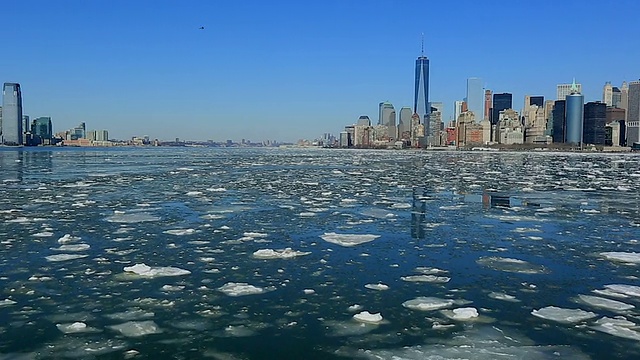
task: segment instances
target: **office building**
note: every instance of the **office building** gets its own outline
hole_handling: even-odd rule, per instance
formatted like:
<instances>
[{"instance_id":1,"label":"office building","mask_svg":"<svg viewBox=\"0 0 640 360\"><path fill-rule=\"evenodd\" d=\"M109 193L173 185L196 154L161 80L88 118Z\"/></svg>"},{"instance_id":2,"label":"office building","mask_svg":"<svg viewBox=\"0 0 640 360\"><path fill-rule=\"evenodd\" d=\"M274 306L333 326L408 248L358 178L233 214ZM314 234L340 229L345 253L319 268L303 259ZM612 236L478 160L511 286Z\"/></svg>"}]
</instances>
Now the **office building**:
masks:
<instances>
[{"instance_id":1,"label":"office building","mask_svg":"<svg viewBox=\"0 0 640 360\"><path fill-rule=\"evenodd\" d=\"M483 119L486 120L490 120L491 116L492 100L492 91L490 90L485 90L484 105L484 115Z\"/></svg>"},{"instance_id":2,"label":"office building","mask_svg":"<svg viewBox=\"0 0 640 360\"><path fill-rule=\"evenodd\" d=\"M484 112L484 94L482 80L482 78L472 77L467 79L467 92L466 94L467 110L473 112L476 122L481 122Z\"/></svg>"},{"instance_id":3,"label":"office building","mask_svg":"<svg viewBox=\"0 0 640 360\"><path fill-rule=\"evenodd\" d=\"M627 121L626 123L627 127L627 146L632 146L636 142L640 142L640 81L631 81L628 86L628 98Z\"/></svg>"},{"instance_id":4,"label":"office building","mask_svg":"<svg viewBox=\"0 0 640 360\"><path fill-rule=\"evenodd\" d=\"M551 117L552 119L552 134L553 143L564 143L565 136L566 120L566 100L556 100L553 108Z\"/></svg>"},{"instance_id":5,"label":"office building","mask_svg":"<svg viewBox=\"0 0 640 360\"><path fill-rule=\"evenodd\" d=\"M498 123L499 119L499 115L501 111L514 108L512 106L512 93L503 93L497 94L496 92L493 96L493 105L491 119L491 123L494 125Z\"/></svg>"},{"instance_id":6,"label":"office building","mask_svg":"<svg viewBox=\"0 0 640 360\"><path fill-rule=\"evenodd\" d=\"M582 93L582 88L581 84L579 84L575 83L575 78L572 84L558 84L557 87L557 100L564 100L567 95L571 94L573 90L571 89L576 88L578 93Z\"/></svg>"},{"instance_id":7,"label":"office building","mask_svg":"<svg viewBox=\"0 0 640 360\"><path fill-rule=\"evenodd\" d=\"M2 133L1 143L7 145L23 145L23 123L22 100L20 84L16 83L4 83L3 88L2 122L1 135Z\"/></svg>"},{"instance_id":8,"label":"office building","mask_svg":"<svg viewBox=\"0 0 640 360\"><path fill-rule=\"evenodd\" d=\"M582 144L583 126L584 98L574 80L574 82L570 94L565 96L566 102L566 112L565 143L576 145Z\"/></svg>"},{"instance_id":9,"label":"office building","mask_svg":"<svg viewBox=\"0 0 640 360\"><path fill-rule=\"evenodd\" d=\"M361 115L363 116L360 116L357 122L357 125L366 126L371 126L371 121L369 117L365 115Z\"/></svg>"},{"instance_id":10,"label":"office building","mask_svg":"<svg viewBox=\"0 0 640 360\"><path fill-rule=\"evenodd\" d=\"M612 95L611 97L612 101L612 105L610 106L617 108L621 108L622 96L622 94L619 88L617 87L613 87L612 90Z\"/></svg>"},{"instance_id":11,"label":"office building","mask_svg":"<svg viewBox=\"0 0 640 360\"><path fill-rule=\"evenodd\" d=\"M611 83L612 82L606 82L603 88L603 93L602 100L606 105L607 106L613 106L613 87Z\"/></svg>"},{"instance_id":12,"label":"office building","mask_svg":"<svg viewBox=\"0 0 640 360\"><path fill-rule=\"evenodd\" d=\"M411 136L411 118L413 113L410 107L402 107L399 114L398 131L398 139L406 140L410 140Z\"/></svg>"},{"instance_id":13,"label":"office building","mask_svg":"<svg viewBox=\"0 0 640 360\"><path fill-rule=\"evenodd\" d=\"M50 117L38 117L32 121L31 130L35 144L49 145L52 144L53 134L52 122Z\"/></svg>"},{"instance_id":14,"label":"office building","mask_svg":"<svg viewBox=\"0 0 640 360\"><path fill-rule=\"evenodd\" d=\"M379 103L379 118L378 125L386 126L387 130L386 134L388 142L396 139L396 114L395 110L393 106L389 101Z\"/></svg>"},{"instance_id":15,"label":"office building","mask_svg":"<svg viewBox=\"0 0 640 360\"><path fill-rule=\"evenodd\" d=\"M627 82L623 82L621 88L620 87L621 96L620 105L619 107L626 110L625 120L629 119L628 118L629 111L628 110L628 90L629 90Z\"/></svg>"},{"instance_id":16,"label":"office building","mask_svg":"<svg viewBox=\"0 0 640 360\"><path fill-rule=\"evenodd\" d=\"M606 113L607 105L602 102L587 102L584 106L583 143L593 145L605 145L605 133Z\"/></svg>"},{"instance_id":17,"label":"office building","mask_svg":"<svg viewBox=\"0 0 640 360\"><path fill-rule=\"evenodd\" d=\"M456 122L462 112L466 111L467 110L463 110L465 101L460 100L459 101L455 101L454 106L454 116L453 120Z\"/></svg>"},{"instance_id":18,"label":"office building","mask_svg":"<svg viewBox=\"0 0 640 360\"><path fill-rule=\"evenodd\" d=\"M524 109L526 111L530 105L535 105L541 108L544 107L544 96L535 96L525 95L525 102Z\"/></svg>"},{"instance_id":19,"label":"office building","mask_svg":"<svg viewBox=\"0 0 640 360\"><path fill-rule=\"evenodd\" d=\"M424 54L424 40L422 40L421 55L416 59L415 68L414 104L413 108L413 112L419 115L422 122L425 126L430 112L429 103L429 59Z\"/></svg>"}]
</instances>

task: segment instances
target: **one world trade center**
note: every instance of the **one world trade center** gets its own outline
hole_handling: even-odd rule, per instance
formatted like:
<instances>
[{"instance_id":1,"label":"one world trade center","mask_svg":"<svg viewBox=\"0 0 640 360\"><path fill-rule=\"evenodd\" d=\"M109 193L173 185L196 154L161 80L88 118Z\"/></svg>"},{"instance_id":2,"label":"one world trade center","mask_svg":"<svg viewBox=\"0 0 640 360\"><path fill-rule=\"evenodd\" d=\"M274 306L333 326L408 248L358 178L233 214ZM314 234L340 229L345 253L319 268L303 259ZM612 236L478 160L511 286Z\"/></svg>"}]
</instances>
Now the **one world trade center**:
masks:
<instances>
[{"instance_id":1,"label":"one world trade center","mask_svg":"<svg viewBox=\"0 0 640 360\"><path fill-rule=\"evenodd\" d=\"M430 113L429 98L429 59L424 54L424 39L422 42L421 56L418 57L416 61L415 72L415 80L414 103L413 109L415 113L419 115L421 120L425 127L425 130L429 128L429 117Z\"/></svg>"}]
</instances>

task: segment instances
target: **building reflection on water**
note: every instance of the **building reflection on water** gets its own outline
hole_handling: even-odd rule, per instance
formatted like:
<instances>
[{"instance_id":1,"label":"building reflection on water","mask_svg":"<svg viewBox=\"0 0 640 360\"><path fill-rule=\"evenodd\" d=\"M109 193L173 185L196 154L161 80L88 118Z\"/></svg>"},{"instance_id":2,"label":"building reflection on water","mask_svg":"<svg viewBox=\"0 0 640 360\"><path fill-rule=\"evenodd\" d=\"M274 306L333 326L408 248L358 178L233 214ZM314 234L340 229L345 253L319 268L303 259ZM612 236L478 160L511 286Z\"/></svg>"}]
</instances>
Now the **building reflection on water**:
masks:
<instances>
[{"instance_id":1,"label":"building reflection on water","mask_svg":"<svg viewBox=\"0 0 640 360\"><path fill-rule=\"evenodd\" d=\"M52 151L48 150L33 149L25 150L21 148L8 148L6 149L0 149L0 180L4 182L23 182L26 177L41 177L52 172L53 163L52 158Z\"/></svg>"},{"instance_id":2,"label":"building reflection on water","mask_svg":"<svg viewBox=\"0 0 640 360\"><path fill-rule=\"evenodd\" d=\"M412 238L423 239L425 238L425 228L426 210L426 206L427 196L426 189L422 187L417 187L413 189L412 211L411 214L411 234Z\"/></svg>"}]
</instances>

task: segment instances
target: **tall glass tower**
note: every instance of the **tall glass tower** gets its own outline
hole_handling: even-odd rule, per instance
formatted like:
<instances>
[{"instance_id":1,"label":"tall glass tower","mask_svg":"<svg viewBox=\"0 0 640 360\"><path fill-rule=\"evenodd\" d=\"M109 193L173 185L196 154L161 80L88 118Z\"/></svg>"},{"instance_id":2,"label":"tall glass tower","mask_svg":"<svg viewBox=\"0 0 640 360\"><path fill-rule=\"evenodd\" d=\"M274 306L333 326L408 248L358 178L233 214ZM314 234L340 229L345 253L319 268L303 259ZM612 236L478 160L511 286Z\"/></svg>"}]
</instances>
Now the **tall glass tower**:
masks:
<instances>
[{"instance_id":1,"label":"tall glass tower","mask_svg":"<svg viewBox=\"0 0 640 360\"><path fill-rule=\"evenodd\" d=\"M566 101L565 118L566 123L565 134L565 143L570 143L576 145L582 144L584 113L584 98L574 80L571 89L571 94L565 96Z\"/></svg>"},{"instance_id":2,"label":"tall glass tower","mask_svg":"<svg viewBox=\"0 0 640 360\"><path fill-rule=\"evenodd\" d=\"M2 137L1 143L8 145L23 145L23 134L22 123L23 119L22 108L22 101L20 84L16 83L4 83L3 90L2 124Z\"/></svg>"},{"instance_id":3,"label":"tall glass tower","mask_svg":"<svg viewBox=\"0 0 640 360\"><path fill-rule=\"evenodd\" d=\"M483 89L482 78L472 77L467 79L467 91L466 95L467 106L468 110L472 112L475 116L475 122L477 123L483 120L484 110L484 91Z\"/></svg>"},{"instance_id":4,"label":"tall glass tower","mask_svg":"<svg viewBox=\"0 0 640 360\"><path fill-rule=\"evenodd\" d=\"M415 77L414 100L413 112L420 116L421 121L425 124L428 122L428 117L430 113L429 98L429 59L424 54L424 39L422 39L421 56L417 57L415 68Z\"/></svg>"}]
</instances>

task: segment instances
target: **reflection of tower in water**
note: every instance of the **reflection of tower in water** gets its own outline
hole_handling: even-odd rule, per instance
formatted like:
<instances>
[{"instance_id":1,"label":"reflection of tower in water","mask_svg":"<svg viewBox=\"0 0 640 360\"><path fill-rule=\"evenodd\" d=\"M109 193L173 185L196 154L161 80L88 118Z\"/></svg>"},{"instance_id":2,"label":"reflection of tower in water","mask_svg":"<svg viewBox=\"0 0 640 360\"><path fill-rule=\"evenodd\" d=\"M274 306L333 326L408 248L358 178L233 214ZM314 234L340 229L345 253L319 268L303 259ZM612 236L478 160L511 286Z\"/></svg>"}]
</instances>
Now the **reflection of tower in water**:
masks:
<instances>
[{"instance_id":1,"label":"reflection of tower in water","mask_svg":"<svg viewBox=\"0 0 640 360\"><path fill-rule=\"evenodd\" d=\"M411 216L412 219L411 224L411 234L412 238L425 239L425 230L424 226L426 215L426 191L423 187L418 187L413 189L412 211Z\"/></svg>"}]
</instances>

